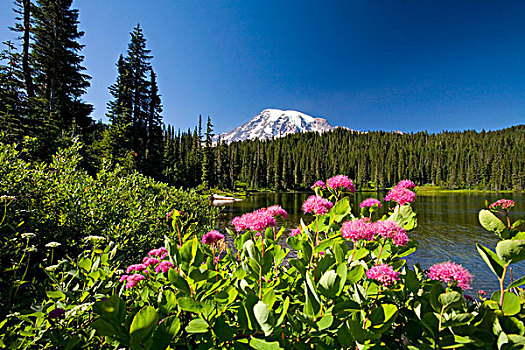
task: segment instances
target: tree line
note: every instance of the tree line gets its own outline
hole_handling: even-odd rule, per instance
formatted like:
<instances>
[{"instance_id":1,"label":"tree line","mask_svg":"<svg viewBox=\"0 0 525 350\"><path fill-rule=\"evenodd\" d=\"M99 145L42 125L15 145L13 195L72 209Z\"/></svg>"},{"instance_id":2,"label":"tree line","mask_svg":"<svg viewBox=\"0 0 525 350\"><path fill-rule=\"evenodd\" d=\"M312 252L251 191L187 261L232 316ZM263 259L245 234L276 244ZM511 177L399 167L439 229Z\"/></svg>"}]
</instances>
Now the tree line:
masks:
<instances>
[{"instance_id":1,"label":"tree line","mask_svg":"<svg viewBox=\"0 0 525 350\"><path fill-rule=\"evenodd\" d=\"M58 148L69 144L73 137L79 137L85 146L83 167L94 174L107 159L113 164L118 163L130 171L138 171L161 181L180 187L265 188L278 190L307 188L316 180L342 173L352 177L360 188L384 188L407 177L420 184L432 184L448 188L501 189L523 189L525 176L525 125L494 132L443 132L436 135L423 132L408 134L381 132L359 133L343 129L321 134L313 133L297 134L273 140L256 140L230 143L214 142L213 125L209 116L204 127L201 115L195 128L182 131L163 123L161 98L155 72L151 63L152 56L140 24L133 28L127 50L116 61L117 80L109 88L112 97L107 106L108 125L92 118L93 106L82 99L89 85L90 76L86 74L81 53L83 46L78 41L85 34L78 29L78 10L72 8L72 0L14 0L16 23L12 29L16 36L15 41L6 41L0 56L0 129L4 141L22 144L28 135L33 141L28 146L34 159L48 159Z\"/></svg>"}]
</instances>

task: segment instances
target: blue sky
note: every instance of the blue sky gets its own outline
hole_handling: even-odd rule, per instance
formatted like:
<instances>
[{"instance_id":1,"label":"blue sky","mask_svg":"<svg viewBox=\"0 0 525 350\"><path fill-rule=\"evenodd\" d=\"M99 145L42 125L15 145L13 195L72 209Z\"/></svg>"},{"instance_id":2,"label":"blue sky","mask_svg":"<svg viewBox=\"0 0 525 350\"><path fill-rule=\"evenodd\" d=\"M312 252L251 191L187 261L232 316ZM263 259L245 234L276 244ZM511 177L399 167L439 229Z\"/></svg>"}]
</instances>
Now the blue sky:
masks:
<instances>
[{"instance_id":1,"label":"blue sky","mask_svg":"<svg viewBox=\"0 0 525 350\"><path fill-rule=\"evenodd\" d=\"M110 97L107 87L115 81L117 56L126 51L130 32L137 23L141 24L154 58L152 63L157 74L164 107L164 121L182 129L195 126L199 114L212 117L216 132L223 132L247 121L265 108L295 109L311 115L326 117L331 124L362 130L430 131L476 129L499 129L525 122L525 2L518 0L494 1L471 0L357 1L267 1L91 0L74 0L74 6L80 10L81 29L85 31L84 64L92 78L85 100L95 105L94 119L105 119L106 104ZM0 14L0 40L4 41L14 37L6 28L14 23L10 0L0 0L3 5Z\"/></svg>"}]
</instances>

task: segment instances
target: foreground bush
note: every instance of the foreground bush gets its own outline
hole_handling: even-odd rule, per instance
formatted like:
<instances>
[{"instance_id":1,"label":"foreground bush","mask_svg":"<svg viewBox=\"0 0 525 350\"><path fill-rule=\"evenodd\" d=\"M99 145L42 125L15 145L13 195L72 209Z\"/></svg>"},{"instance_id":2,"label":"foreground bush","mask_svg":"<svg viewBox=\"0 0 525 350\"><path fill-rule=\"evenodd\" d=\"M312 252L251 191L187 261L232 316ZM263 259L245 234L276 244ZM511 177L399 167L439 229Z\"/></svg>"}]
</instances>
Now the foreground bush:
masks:
<instances>
[{"instance_id":1,"label":"foreground bush","mask_svg":"<svg viewBox=\"0 0 525 350\"><path fill-rule=\"evenodd\" d=\"M10 316L19 322L5 333L5 340L18 347L80 347L148 349L251 349L457 349L512 349L525 347L523 297L520 285L525 283L524 277L505 287L504 276L511 263L525 259L525 233L518 230L519 222L512 223L509 216L511 201L498 203L480 212L480 224L501 237L495 252L479 245L480 253L501 281L501 289L487 298L480 292L481 301L466 297L462 290L470 288L472 277L466 269L451 262L438 263L424 272L418 264L409 268L403 258L415 251L418 246L406 233L417 225L410 203L416 198L410 181L402 181L385 197L394 204L390 215L377 219L377 210L383 203L375 199L363 200L360 217L353 216L346 194L353 191L353 184L344 176L315 184L316 195L304 202L303 210L313 215L313 220L291 231L286 243L298 254L291 258L291 251L278 245L285 231L275 229L280 217L286 217L286 212L278 206L258 210L235 219L234 249L225 244L223 234L211 230L200 240L194 235L186 235L182 241L167 239L165 246L136 257L135 262L120 273L111 269L111 248L97 256L96 249L88 250L80 261L72 261L51 276L57 281L46 302L33 314ZM88 288L100 283L107 291L96 296L88 289L70 287L85 278ZM90 303L79 304L82 298L91 299Z\"/></svg>"},{"instance_id":2,"label":"foreground bush","mask_svg":"<svg viewBox=\"0 0 525 350\"><path fill-rule=\"evenodd\" d=\"M43 294L42 271L40 264L47 267L55 265L65 256L75 257L84 252L86 243L93 237L102 239L113 244L118 260L124 264L162 242L165 236L173 234L171 219L167 214L178 208L180 226L187 231L203 230L212 224L214 212L205 198L191 191L178 190L137 173L124 174L118 166L112 169L106 163L95 176L91 176L78 165L82 160L80 143L74 142L70 148L60 150L49 163L24 161L26 152L21 145L0 143L0 208L1 212L0 223L0 315L29 305L32 299Z\"/></svg>"}]
</instances>

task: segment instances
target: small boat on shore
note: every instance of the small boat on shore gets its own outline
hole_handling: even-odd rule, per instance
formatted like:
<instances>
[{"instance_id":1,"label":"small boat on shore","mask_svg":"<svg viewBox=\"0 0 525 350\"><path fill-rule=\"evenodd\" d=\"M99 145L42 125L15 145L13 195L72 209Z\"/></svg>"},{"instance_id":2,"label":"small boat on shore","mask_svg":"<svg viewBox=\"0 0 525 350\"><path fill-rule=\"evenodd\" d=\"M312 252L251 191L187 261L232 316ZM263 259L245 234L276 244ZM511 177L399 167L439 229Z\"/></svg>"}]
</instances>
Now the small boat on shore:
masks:
<instances>
[{"instance_id":1,"label":"small boat on shore","mask_svg":"<svg viewBox=\"0 0 525 350\"><path fill-rule=\"evenodd\" d=\"M212 193L209 197L210 202L215 206L219 206L231 203L234 202L241 201L244 199L233 198L235 197L222 196Z\"/></svg>"}]
</instances>

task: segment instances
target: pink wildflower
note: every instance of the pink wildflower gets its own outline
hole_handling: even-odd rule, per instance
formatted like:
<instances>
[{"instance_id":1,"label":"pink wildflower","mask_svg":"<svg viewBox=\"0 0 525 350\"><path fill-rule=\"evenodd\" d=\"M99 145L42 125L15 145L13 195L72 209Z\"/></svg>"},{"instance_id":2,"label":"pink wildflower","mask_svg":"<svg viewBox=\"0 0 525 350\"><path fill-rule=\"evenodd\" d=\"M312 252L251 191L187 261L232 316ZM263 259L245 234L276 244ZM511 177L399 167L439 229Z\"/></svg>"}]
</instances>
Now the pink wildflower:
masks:
<instances>
[{"instance_id":1,"label":"pink wildflower","mask_svg":"<svg viewBox=\"0 0 525 350\"><path fill-rule=\"evenodd\" d=\"M323 181L319 180L315 182L311 187L311 189L315 189L318 188L322 189L326 189L326 185Z\"/></svg>"},{"instance_id":2,"label":"pink wildflower","mask_svg":"<svg viewBox=\"0 0 525 350\"><path fill-rule=\"evenodd\" d=\"M130 289L134 287L137 283L145 278L144 275L140 274L135 274L128 276L126 280L126 289Z\"/></svg>"},{"instance_id":3,"label":"pink wildflower","mask_svg":"<svg viewBox=\"0 0 525 350\"><path fill-rule=\"evenodd\" d=\"M147 269L147 266L144 264L135 264L127 267L126 272L126 273L135 272L139 272L143 271Z\"/></svg>"},{"instance_id":4,"label":"pink wildflower","mask_svg":"<svg viewBox=\"0 0 525 350\"><path fill-rule=\"evenodd\" d=\"M295 228L297 229L293 229L290 233L289 235L293 237L301 234L301 229L299 228Z\"/></svg>"},{"instance_id":5,"label":"pink wildflower","mask_svg":"<svg viewBox=\"0 0 525 350\"><path fill-rule=\"evenodd\" d=\"M167 253L167 249L164 247L159 247L161 248L151 250L148 254L149 257L155 256L159 257L158 256L164 255L162 254Z\"/></svg>"},{"instance_id":6,"label":"pink wildflower","mask_svg":"<svg viewBox=\"0 0 525 350\"><path fill-rule=\"evenodd\" d=\"M439 280L447 284L451 283L456 282L459 287L463 289L471 289L470 285L472 281L473 277L468 270L464 268L460 265L453 263L449 261L434 265L429 268L428 274L429 278L435 280Z\"/></svg>"},{"instance_id":7,"label":"pink wildflower","mask_svg":"<svg viewBox=\"0 0 525 350\"><path fill-rule=\"evenodd\" d=\"M373 198L369 198L364 200L360 203L360 206L361 208L370 207L368 208L372 207L377 206L377 208L381 208L381 202L378 200Z\"/></svg>"},{"instance_id":8,"label":"pink wildflower","mask_svg":"<svg viewBox=\"0 0 525 350\"><path fill-rule=\"evenodd\" d=\"M355 192L355 188L352 181L347 176L343 175L338 175L328 179L326 184L328 188L343 190L344 191Z\"/></svg>"},{"instance_id":9,"label":"pink wildflower","mask_svg":"<svg viewBox=\"0 0 525 350\"><path fill-rule=\"evenodd\" d=\"M224 235L215 230L211 230L202 237L202 243L206 245L210 245L224 239Z\"/></svg>"},{"instance_id":10,"label":"pink wildflower","mask_svg":"<svg viewBox=\"0 0 525 350\"><path fill-rule=\"evenodd\" d=\"M416 187L414 183L410 180L406 179L404 180L402 180L395 186L398 187L406 189L412 189Z\"/></svg>"},{"instance_id":11,"label":"pink wildflower","mask_svg":"<svg viewBox=\"0 0 525 350\"><path fill-rule=\"evenodd\" d=\"M127 280L128 276L129 275L122 275L119 280L120 283L121 281L121 283Z\"/></svg>"},{"instance_id":12,"label":"pink wildflower","mask_svg":"<svg viewBox=\"0 0 525 350\"><path fill-rule=\"evenodd\" d=\"M322 197L313 195L308 198L303 204L302 208L305 213L312 213L318 215L323 215L327 213L333 207L333 203Z\"/></svg>"},{"instance_id":13,"label":"pink wildflower","mask_svg":"<svg viewBox=\"0 0 525 350\"><path fill-rule=\"evenodd\" d=\"M373 228L375 232L385 238L389 238L393 240L394 244L400 246L405 246L409 240L407 235L406 230L393 221L387 220L382 220L384 221L379 221L373 224Z\"/></svg>"},{"instance_id":14,"label":"pink wildflower","mask_svg":"<svg viewBox=\"0 0 525 350\"><path fill-rule=\"evenodd\" d=\"M391 189L385 198L385 201L392 201L396 202L400 205L404 205L404 204L413 202L416 198L416 194L413 192L407 189L399 187L393 187L395 188Z\"/></svg>"},{"instance_id":15,"label":"pink wildflower","mask_svg":"<svg viewBox=\"0 0 525 350\"><path fill-rule=\"evenodd\" d=\"M146 257L143 259L143 263L147 268L147 266L154 265L159 263L159 259L151 257Z\"/></svg>"},{"instance_id":16,"label":"pink wildflower","mask_svg":"<svg viewBox=\"0 0 525 350\"><path fill-rule=\"evenodd\" d=\"M172 267L174 267L174 264L169 261L161 261L158 266L155 267L155 272L158 273L161 271L164 273L168 272L168 270Z\"/></svg>"},{"instance_id":17,"label":"pink wildflower","mask_svg":"<svg viewBox=\"0 0 525 350\"><path fill-rule=\"evenodd\" d=\"M247 213L242 215L241 217L237 217L232 220L232 224L234 225L237 232L248 229L254 231L260 232L268 227L274 227L276 224L275 218L269 213L264 209L260 209L251 213Z\"/></svg>"},{"instance_id":18,"label":"pink wildflower","mask_svg":"<svg viewBox=\"0 0 525 350\"><path fill-rule=\"evenodd\" d=\"M487 292L483 290L478 290L477 294L481 297L483 297L487 295Z\"/></svg>"},{"instance_id":19,"label":"pink wildflower","mask_svg":"<svg viewBox=\"0 0 525 350\"><path fill-rule=\"evenodd\" d=\"M355 242L362 239L370 241L374 239L375 233L373 229L373 226L366 217L362 219L344 222L341 229L342 236L346 239Z\"/></svg>"},{"instance_id":20,"label":"pink wildflower","mask_svg":"<svg viewBox=\"0 0 525 350\"><path fill-rule=\"evenodd\" d=\"M279 216L280 216L284 219L288 218L287 217L287 212L279 205L274 205L267 208L266 211L275 218Z\"/></svg>"},{"instance_id":21,"label":"pink wildflower","mask_svg":"<svg viewBox=\"0 0 525 350\"><path fill-rule=\"evenodd\" d=\"M397 272L393 270L391 266L384 264L378 264L369 269L366 273L367 278L380 282L382 285L387 286L396 283L399 279Z\"/></svg>"},{"instance_id":22,"label":"pink wildflower","mask_svg":"<svg viewBox=\"0 0 525 350\"><path fill-rule=\"evenodd\" d=\"M493 210L506 210L512 208L515 204L515 202L511 200L505 199L501 199L489 205L489 208Z\"/></svg>"}]
</instances>

